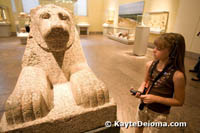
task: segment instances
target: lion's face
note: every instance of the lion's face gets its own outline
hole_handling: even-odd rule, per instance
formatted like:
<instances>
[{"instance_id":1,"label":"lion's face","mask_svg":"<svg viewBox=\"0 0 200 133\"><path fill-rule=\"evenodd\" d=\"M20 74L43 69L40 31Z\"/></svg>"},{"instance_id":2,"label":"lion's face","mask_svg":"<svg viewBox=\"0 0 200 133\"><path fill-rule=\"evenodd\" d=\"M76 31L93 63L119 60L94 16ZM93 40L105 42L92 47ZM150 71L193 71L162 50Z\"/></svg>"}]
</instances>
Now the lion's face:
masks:
<instances>
[{"instance_id":1,"label":"lion's face","mask_svg":"<svg viewBox=\"0 0 200 133\"><path fill-rule=\"evenodd\" d=\"M66 44L69 42L71 34L73 31L71 30L75 30L72 27L72 19L69 13L64 9L60 7L50 5L48 6L44 6L44 7L39 9L36 13L36 18L38 30L40 33L43 39L46 43L48 47L51 51L62 51L66 49L66 47L69 47Z\"/></svg>"}]
</instances>

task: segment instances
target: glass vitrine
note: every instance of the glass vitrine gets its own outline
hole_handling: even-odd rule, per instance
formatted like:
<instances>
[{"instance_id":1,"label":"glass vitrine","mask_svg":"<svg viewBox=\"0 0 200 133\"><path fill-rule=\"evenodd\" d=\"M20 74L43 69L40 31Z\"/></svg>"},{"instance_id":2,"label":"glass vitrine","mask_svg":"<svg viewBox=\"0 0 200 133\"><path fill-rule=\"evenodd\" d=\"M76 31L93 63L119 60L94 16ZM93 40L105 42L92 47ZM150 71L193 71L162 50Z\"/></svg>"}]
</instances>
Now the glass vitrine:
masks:
<instances>
[{"instance_id":1,"label":"glass vitrine","mask_svg":"<svg viewBox=\"0 0 200 133\"><path fill-rule=\"evenodd\" d=\"M10 21L8 9L6 6L1 6L0 4L0 23L9 24L10 24Z\"/></svg>"},{"instance_id":2,"label":"glass vitrine","mask_svg":"<svg viewBox=\"0 0 200 133\"><path fill-rule=\"evenodd\" d=\"M140 23L146 26L150 27L150 32L153 33L158 34L165 33L167 29L168 22L169 12L165 11L161 11L163 12L150 12L145 14L139 17L142 17L137 20L141 20L141 22Z\"/></svg>"},{"instance_id":3,"label":"glass vitrine","mask_svg":"<svg viewBox=\"0 0 200 133\"><path fill-rule=\"evenodd\" d=\"M10 20L8 8L5 6L1 6L0 4L0 29L1 33L0 31L0 37L7 37L11 35L11 29Z\"/></svg>"},{"instance_id":4,"label":"glass vitrine","mask_svg":"<svg viewBox=\"0 0 200 133\"><path fill-rule=\"evenodd\" d=\"M111 39L127 44L133 44L135 39L135 28L131 28L119 27L108 26L104 26L104 35Z\"/></svg>"}]
</instances>

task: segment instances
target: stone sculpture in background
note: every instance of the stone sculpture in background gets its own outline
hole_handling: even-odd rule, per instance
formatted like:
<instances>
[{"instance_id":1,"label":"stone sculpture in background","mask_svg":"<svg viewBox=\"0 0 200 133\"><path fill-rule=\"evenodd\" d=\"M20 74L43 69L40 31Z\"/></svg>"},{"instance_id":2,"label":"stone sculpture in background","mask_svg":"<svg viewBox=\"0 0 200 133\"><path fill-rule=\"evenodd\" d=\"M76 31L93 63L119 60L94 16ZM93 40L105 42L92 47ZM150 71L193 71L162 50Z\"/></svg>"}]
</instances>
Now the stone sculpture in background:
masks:
<instances>
[{"instance_id":1,"label":"stone sculpture in background","mask_svg":"<svg viewBox=\"0 0 200 133\"><path fill-rule=\"evenodd\" d=\"M5 117L7 121L7 126L17 124L29 122L37 119L46 116L55 118L57 112L67 112L67 118L69 114L78 110L83 110L88 108L95 107L109 103L109 94L103 82L99 80L91 70L88 65L85 58L80 44L80 40L71 16L69 11L60 7L53 5L46 5L43 7L40 6L31 10L31 28L25 51L23 58L22 70L18 79L15 89L9 97L5 105ZM111 104L114 115L112 115L113 121L116 117L116 106ZM48 119L44 119L47 121L52 121Z\"/></svg>"}]
</instances>

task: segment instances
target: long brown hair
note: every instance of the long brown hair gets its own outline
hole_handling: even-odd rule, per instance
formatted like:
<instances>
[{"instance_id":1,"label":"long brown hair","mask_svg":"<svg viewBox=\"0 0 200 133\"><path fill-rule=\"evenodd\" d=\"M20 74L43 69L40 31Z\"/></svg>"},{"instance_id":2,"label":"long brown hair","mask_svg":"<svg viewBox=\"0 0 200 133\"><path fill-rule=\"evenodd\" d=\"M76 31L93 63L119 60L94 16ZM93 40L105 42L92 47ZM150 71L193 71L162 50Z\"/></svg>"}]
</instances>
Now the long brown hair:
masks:
<instances>
[{"instance_id":1,"label":"long brown hair","mask_svg":"<svg viewBox=\"0 0 200 133\"><path fill-rule=\"evenodd\" d=\"M156 41L160 41L163 43L157 43L163 46L159 46L162 48L169 48L169 62L172 63L176 70L180 70L179 71L183 72L185 78L186 80L185 69L184 63L185 51L185 41L184 37L180 34L176 33L165 33L161 35Z\"/></svg>"}]
</instances>

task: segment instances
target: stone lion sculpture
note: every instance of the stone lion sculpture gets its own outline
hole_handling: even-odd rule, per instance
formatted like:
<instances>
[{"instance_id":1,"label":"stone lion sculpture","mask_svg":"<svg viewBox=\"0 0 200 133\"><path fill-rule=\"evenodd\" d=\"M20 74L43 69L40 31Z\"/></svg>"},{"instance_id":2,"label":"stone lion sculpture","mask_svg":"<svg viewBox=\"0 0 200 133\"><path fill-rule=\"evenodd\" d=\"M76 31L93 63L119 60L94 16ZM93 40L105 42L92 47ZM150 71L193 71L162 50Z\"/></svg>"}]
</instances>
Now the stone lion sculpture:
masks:
<instances>
[{"instance_id":1,"label":"stone lion sculpture","mask_svg":"<svg viewBox=\"0 0 200 133\"><path fill-rule=\"evenodd\" d=\"M104 83L99 80L94 74L89 67L84 56L80 42L79 36L72 19L70 12L63 8L53 5L46 5L42 7L40 6L36 8L31 10L31 18L30 33L27 42L27 44L23 58L22 69L20 74L16 85L14 90L6 102L5 107L6 111L5 112L6 120L9 125L21 123L30 121L46 116L54 106L53 101L53 97L54 93L53 90L55 85L62 84L68 82L70 82L72 94L77 105L86 108L99 106L109 102L109 96L108 91L105 87Z\"/></svg>"}]
</instances>

